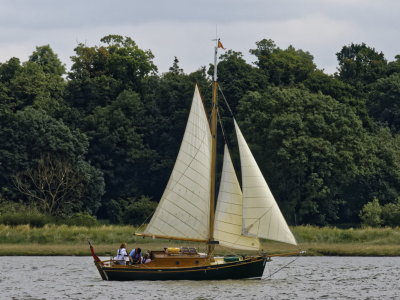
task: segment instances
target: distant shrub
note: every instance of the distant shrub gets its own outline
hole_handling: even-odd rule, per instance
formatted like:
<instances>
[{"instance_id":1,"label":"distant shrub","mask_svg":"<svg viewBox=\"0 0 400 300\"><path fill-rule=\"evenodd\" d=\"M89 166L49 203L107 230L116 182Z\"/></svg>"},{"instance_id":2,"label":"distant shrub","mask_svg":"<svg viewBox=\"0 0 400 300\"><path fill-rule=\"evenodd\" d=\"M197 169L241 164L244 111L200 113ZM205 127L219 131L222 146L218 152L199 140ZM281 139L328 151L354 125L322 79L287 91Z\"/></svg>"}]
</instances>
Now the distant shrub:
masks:
<instances>
[{"instance_id":1,"label":"distant shrub","mask_svg":"<svg viewBox=\"0 0 400 300\"><path fill-rule=\"evenodd\" d=\"M11 213L7 213L0 215L0 223L6 225L12 226L23 225L29 225L32 227L42 227L47 224L52 223L53 221L52 217L35 212L27 213L23 213L13 212Z\"/></svg>"},{"instance_id":2,"label":"distant shrub","mask_svg":"<svg viewBox=\"0 0 400 300\"><path fill-rule=\"evenodd\" d=\"M17 202L5 201L1 201L0 206L0 224L12 226L25 225L29 225L32 227L42 227L47 224L54 222L53 218L49 216L39 212L36 208L28 206L22 203Z\"/></svg>"},{"instance_id":3,"label":"distant shrub","mask_svg":"<svg viewBox=\"0 0 400 300\"><path fill-rule=\"evenodd\" d=\"M396 199L395 203L389 203L383 206L380 205L378 199L375 198L374 200L364 205L359 215L362 221L362 225L366 226L377 227L382 225L387 226L393 227L400 226L400 198Z\"/></svg>"},{"instance_id":4,"label":"distant shrub","mask_svg":"<svg viewBox=\"0 0 400 300\"><path fill-rule=\"evenodd\" d=\"M122 223L124 207L126 207L128 204L126 200L118 199L119 200L111 199L104 207L106 217L110 222L112 224L120 224Z\"/></svg>"},{"instance_id":5,"label":"distant shrub","mask_svg":"<svg viewBox=\"0 0 400 300\"><path fill-rule=\"evenodd\" d=\"M31 210L33 210L27 206L27 205L20 202L16 202L4 200L5 199L0 198L0 216L4 214L11 213L19 212L23 212Z\"/></svg>"},{"instance_id":6,"label":"distant shrub","mask_svg":"<svg viewBox=\"0 0 400 300\"><path fill-rule=\"evenodd\" d=\"M383 224L381 216L382 212L382 208L379 203L379 200L375 197L372 201L365 204L360 212L359 216L360 216L362 223L362 225L366 226L377 227Z\"/></svg>"},{"instance_id":7,"label":"distant shrub","mask_svg":"<svg viewBox=\"0 0 400 300\"><path fill-rule=\"evenodd\" d=\"M382 209L382 216L383 222L385 225L394 227L396 226L400 226L400 198L398 198L395 203L389 203L383 206Z\"/></svg>"},{"instance_id":8,"label":"distant shrub","mask_svg":"<svg viewBox=\"0 0 400 300\"><path fill-rule=\"evenodd\" d=\"M122 219L123 219L124 224L139 225L145 222L154 211L157 207L157 203L150 200L150 198L144 196L137 200L132 202L127 206L126 206L124 210Z\"/></svg>"},{"instance_id":9,"label":"distant shrub","mask_svg":"<svg viewBox=\"0 0 400 300\"><path fill-rule=\"evenodd\" d=\"M76 213L68 217L63 220L63 223L70 226L85 226L90 227L99 225L99 223L95 217L85 212L79 212L81 213Z\"/></svg>"}]
</instances>

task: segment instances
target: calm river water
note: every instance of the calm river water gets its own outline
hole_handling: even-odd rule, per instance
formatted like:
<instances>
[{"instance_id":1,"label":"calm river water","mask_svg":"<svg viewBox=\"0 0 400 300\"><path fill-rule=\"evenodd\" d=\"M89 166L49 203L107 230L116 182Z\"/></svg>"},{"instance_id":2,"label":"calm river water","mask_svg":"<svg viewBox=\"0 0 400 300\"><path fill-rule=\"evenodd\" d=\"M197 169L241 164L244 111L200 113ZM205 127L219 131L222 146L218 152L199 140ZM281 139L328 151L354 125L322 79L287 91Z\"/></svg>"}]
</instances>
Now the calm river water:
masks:
<instances>
[{"instance_id":1,"label":"calm river water","mask_svg":"<svg viewBox=\"0 0 400 300\"><path fill-rule=\"evenodd\" d=\"M267 264L263 278L259 280L192 281L118 282L102 281L90 257L0 257L0 299L177 299L181 300L190 299L400 299L400 258L360 257L301 257L271 277L268 276L294 259L292 258L277 258Z\"/></svg>"}]
</instances>

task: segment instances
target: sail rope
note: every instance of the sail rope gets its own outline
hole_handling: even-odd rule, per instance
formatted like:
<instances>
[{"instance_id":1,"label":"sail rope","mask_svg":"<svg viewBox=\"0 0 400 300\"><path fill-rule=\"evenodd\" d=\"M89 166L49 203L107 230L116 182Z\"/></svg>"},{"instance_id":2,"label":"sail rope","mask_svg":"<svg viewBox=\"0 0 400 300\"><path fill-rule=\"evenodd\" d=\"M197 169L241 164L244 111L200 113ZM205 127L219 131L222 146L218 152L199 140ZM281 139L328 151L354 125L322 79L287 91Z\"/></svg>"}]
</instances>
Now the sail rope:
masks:
<instances>
[{"instance_id":1,"label":"sail rope","mask_svg":"<svg viewBox=\"0 0 400 300\"><path fill-rule=\"evenodd\" d=\"M135 233L142 232L143 230L141 231L139 230L147 224L146 222L154 215L155 211L154 209L154 211L150 213L142 223L135 231Z\"/></svg>"},{"instance_id":2,"label":"sail rope","mask_svg":"<svg viewBox=\"0 0 400 300\"><path fill-rule=\"evenodd\" d=\"M228 103L224 94L219 84L218 87L221 94L223 97L225 103L227 107L233 118L234 118L234 115L230 107L229 103Z\"/></svg>"},{"instance_id":3,"label":"sail rope","mask_svg":"<svg viewBox=\"0 0 400 300\"><path fill-rule=\"evenodd\" d=\"M228 144L228 142L226 138L225 131L223 126L222 119L220 115L219 110L217 110L218 121L219 121L220 126L222 134L225 144L229 145Z\"/></svg>"},{"instance_id":4,"label":"sail rope","mask_svg":"<svg viewBox=\"0 0 400 300\"><path fill-rule=\"evenodd\" d=\"M294 262L299 258L301 257L299 256L296 257L288 263L278 269L272 273L270 273L268 277L264 278L265 279L271 279L272 276L288 266Z\"/></svg>"}]
</instances>

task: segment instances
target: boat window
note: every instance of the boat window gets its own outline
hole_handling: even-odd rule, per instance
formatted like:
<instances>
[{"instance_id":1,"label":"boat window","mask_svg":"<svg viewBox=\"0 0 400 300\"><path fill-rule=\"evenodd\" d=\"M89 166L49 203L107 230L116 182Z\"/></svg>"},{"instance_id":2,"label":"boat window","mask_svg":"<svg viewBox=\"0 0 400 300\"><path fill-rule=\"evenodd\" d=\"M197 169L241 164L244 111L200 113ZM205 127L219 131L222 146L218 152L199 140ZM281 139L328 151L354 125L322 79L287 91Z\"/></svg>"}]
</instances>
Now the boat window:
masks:
<instances>
[{"instance_id":1,"label":"boat window","mask_svg":"<svg viewBox=\"0 0 400 300\"><path fill-rule=\"evenodd\" d=\"M176 261L176 265L179 265L181 263L178 261Z\"/></svg>"}]
</instances>

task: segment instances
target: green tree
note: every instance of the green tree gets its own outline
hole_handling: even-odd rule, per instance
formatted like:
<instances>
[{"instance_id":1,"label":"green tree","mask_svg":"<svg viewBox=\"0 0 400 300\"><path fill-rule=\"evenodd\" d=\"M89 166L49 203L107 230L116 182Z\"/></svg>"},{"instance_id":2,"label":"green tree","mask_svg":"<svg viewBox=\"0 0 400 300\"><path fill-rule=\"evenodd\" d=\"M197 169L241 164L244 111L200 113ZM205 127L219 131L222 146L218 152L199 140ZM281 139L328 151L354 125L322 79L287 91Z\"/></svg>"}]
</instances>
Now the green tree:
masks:
<instances>
[{"instance_id":1,"label":"green tree","mask_svg":"<svg viewBox=\"0 0 400 300\"><path fill-rule=\"evenodd\" d=\"M347 199L342 195L342 188L346 183L351 181L363 157L362 147L365 135L362 123L352 110L330 97L319 94L312 94L305 90L297 89L270 88L264 93L253 92L248 94L240 101L238 118L252 150L277 199L281 204L289 219L294 220L295 211L297 222L304 223L324 224L337 221L340 215L340 210L345 204Z\"/></svg>"},{"instance_id":2,"label":"green tree","mask_svg":"<svg viewBox=\"0 0 400 300\"><path fill-rule=\"evenodd\" d=\"M373 122L369 114L365 97L360 97L355 87L341 80L335 76L326 74L322 70L317 70L310 75L303 83L305 87L314 93L321 93L325 95L330 96L335 99L344 104L355 112L363 122L364 127L369 128L373 128Z\"/></svg>"},{"instance_id":3,"label":"green tree","mask_svg":"<svg viewBox=\"0 0 400 300\"><path fill-rule=\"evenodd\" d=\"M309 77L303 82L305 87L309 89L311 92L316 93L320 92L335 99L347 104L349 101L349 99L352 99L354 94L354 87L340 80L333 75L325 74L322 70L318 70L312 73L311 73Z\"/></svg>"},{"instance_id":4,"label":"green tree","mask_svg":"<svg viewBox=\"0 0 400 300\"><path fill-rule=\"evenodd\" d=\"M1 107L5 107L6 105L11 108L15 106L16 104L11 92L10 81L15 77L17 73L19 73L21 68L21 64L19 59L14 57L4 63L0 63L0 103Z\"/></svg>"},{"instance_id":5,"label":"green tree","mask_svg":"<svg viewBox=\"0 0 400 300\"><path fill-rule=\"evenodd\" d=\"M141 50L131 38L117 35L108 35L100 40L105 45L90 47L80 43L75 49L76 55L71 58L73 63L71 70L68 76L70 80L68 86L66 99L74 106L90 112L98 106L104 106L110 104L123 90L128 89L141 93L143 88L143 81L145 77L157 71L156 66L152 63L153 55L150 50Z\"/></svg>"},{"instance_id":6,"label":"green tree","mask_svg":"<svg viewBox=\"0 0 400 300\"><path fill-rule=\"evenodd\" d=\"M400 198L397 198L395 202L393 203L389 203L383 206L382 209L382 219L384 224L393 227L400 226Z\"/></svg>"},{"instance_id":7,"label":"green tree","mask_svg":"<svg viewBox=\"0 0 400 300\"><path fill-rule=\"evenodd\" d=\"M228 102L233 112L235 113L239 100L243 97L246 92L253 91L262 90L269 84L266 75L259 69L249 64L244 60L241 52L236 52L232 50L229 50L220 56L220 61L218 64L218 80L224 95ZM211 77L214 71L214 66L211 65L208 72Z\"/></svg>"},{"instance_id":8,"label":"green tree","mask_svg":"<svg viewBox=\"0 0 400 300\"><path fill-rule=\"evenodd\" d=\"M5 83L9 83L15 76L21 68L21 63L19 59L14 57L5 62L6 63L0 63L0 82Z\"/></svg>"},{"instance_id":9,"label":"green tree","mask_svg":"<svg viewBox=\"0 0 400 300\"><path fill-rule=\"evenodd\" d=\"M387 74L390 75L394 73L400 73L400 55L396 55L395 58L395 60L388 63L388 68Z\"/></svg>"},{"instance_id":10,"label":"green tree","mask_svg":"<svg viewBox=\"0 0 400 300\"><path fill-rule=\"evenodd\" d=\"M125 206L124 213L123 211L122 219L125 224L138 225L142 225L144 222L149 221L149 217L153 214L157 206L157 203L150 200L150 198L142 196L139 200L133 199L128 199L129 204Z\"/></svg>"},{"instance_id":11,"label":"green tree","mask_svg":"<svg viewBox=\"0 0 400 300\"><path fill-rule=\"evenodd\" d=\"M275 45L275 43L271 40L263 39L263 40L256 42L257 49L251 49L249 52L257 57L256 65L267 75L270 82L276 85L290 85L302 82L308 78L316 69L316 66L313 61L313 57L311 54L300 49L296 50L293 46L290 46L286 49L281 49Z\"/></svg>"},{"instance_id":12,"label":"green tree","mask_svg":"<svg viewBox=\"0 0 400 300\"><path fill-rule=\"evenodd\" d=\"M342 220L346 220L354 223L359 221L354 215L355 212L359 211L362 207L369 199L379 197L381 204L390 203L400 195L400 167L399 136L393 136L387 128L379 128L364 136L359 145L359 151L351 154L358 158L356 167L352 173L352 179L342 186L341 193L347 200L342 213Z\"/></svg>"},{"instance_id":13,"label":"green tree","mask_svg":"<svg viewBox=\"0 0 400 300\"><path fill-rule=\"evenodd\" d=\"M379 122L383 124L388 126L393 132L400 133L400 73L395 73L390 76L386 78L380 78L374 86L370 94L368 102L369 110L372 116Z\"/></svg>"},{"instance_id":14,"label":"green tree","mask_svg":"<svg viewBox=\"0 0 400 300\"><path fill-rule=\"evenodd\" d=\"M76 197L78 201L83 201L82 207L89 211L94 211L98 208L101 195L104 193L104 183L102 178L102 174L91 166L84 160L88 145L87 137L78 130L73 130L69 128L62 122L51 117L42 110L37 110L30 107L14 113L10 110L0 110L1 117L0 122L0 168L0 185L3 189L3 193L10 199L14 199L23 198L21 194L18 194L11 179L13 175L24 172L36 170L39 162L43 161L43 155L49 155L59 161L67 161L73 170L80 173L81 183L85 182L85 188L80 197Z\"/></svg>"},{"instance_id":15,"label":"green tree","mask_svg":"<svg viewBox=\"0 0 400 300\"><path fill-rule=\"evenodd\" d=\"M29 61L34 62L41 66L43 70L46 74L51 74L61 76L65 73L65 65L61 63L57 55L53 51L49 45L43 45L45 46L36 47L36 49L29 58Z\"/></svg>"},{"instance_id":16,"label":"green tree","mask_svg":"<svg viewBox=\"0 0 400 300\"><path fill-rule=\"evenodd\" d=\"M65 86L64 80L61 76L52 74L45 73L40 65L34 62L27 62L16 68L12 77L8 76L3 82L0 82L0 94L2 97L2 102L16 111L28 106L34 106L48 111L50 111L64 101L62 99Z\"/></svg>"},{"instance_id":17,"label":"green tree","mask_svg":"<svg viewBox=\"0 0 400 300\"><path fill-rule=\"evenodd\" d=\"M145 188L150 177L148 175L151 168L154 152L143 142L143 133L150 124L149 118L140 99L138 94L128 90L121 93L115 101L108 106L96 108L93 114L87 117L85 130L90 140L90 145L88 157L92 164L103 172L107 188L107 190L104 201L108 201L113 198L126 197L138 193L140 190Z\"/></svg>"},{"instance_id":18,"label":"green tree","mask_svg":"<svg viewBox=\"0 0 400 300\"><path fill-rule=\"evenodd\" d=\"M371 201L364 205L359 215L363 225L368 226L375 227L379 227L382 223L381 215L382 213L382 207L381 207L378 199L376 198L375 198Z\"/></svg>"},{"instance_id":19,"label":"green tree","mask_svg":"<svg viewBox=\"0 0 400 300\"><path fill-rule=\"evenodd\" d=\"M82 208L82 204L80 200L82 194L85 188L85 184L83 176L71 163L65 160L60 159L48 154L41 156L37 163L37 166L18 173L13 176L14 183L19 192L28 197L31 203L45 213L49 215L60 215L74 211L78 211Z\"/></svg>"},{"instance_id":20,"label":"green tree","mask_svg":"<svg viewBox=\"0 0 400 300\"><path fill-rule=\"evenodd\" d=\"M179 74L183 74L183 68L182 70L179 66L179 61L177 57L175 55L174 59L173 64L169 69L170 72L172 73Z\"/></svg>"},{"instance_id":21,"label":"green tree","mask_svg":"<svg viewBox=\"0 0 400 300\"><path fill-rule=\"evenodd\" d=\"M364 85L372 83L386 74L387 70L387 62L382 52L378 53L374 48L368 47L365 43L359 44L352 44L343 47L340 52L336 53L339 65L338 69L339 73L338 74L340 79L357 87L361 87Z\"/></svg>"}]
</instances>

